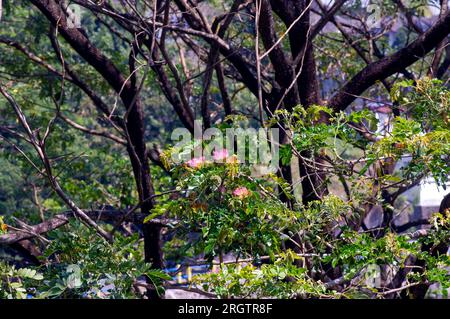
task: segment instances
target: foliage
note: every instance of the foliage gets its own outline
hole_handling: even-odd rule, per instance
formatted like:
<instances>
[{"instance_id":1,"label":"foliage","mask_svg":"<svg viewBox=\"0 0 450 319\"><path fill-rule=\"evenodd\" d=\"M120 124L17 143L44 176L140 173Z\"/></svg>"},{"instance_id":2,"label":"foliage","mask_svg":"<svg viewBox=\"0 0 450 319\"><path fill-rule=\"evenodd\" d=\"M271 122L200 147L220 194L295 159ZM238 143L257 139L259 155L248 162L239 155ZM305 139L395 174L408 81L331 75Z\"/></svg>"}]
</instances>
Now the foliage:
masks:
<instances>
[{"instance_id":1,"label":"foliage","mask_svg":"<svg viewBox=\"0 0 450 319\"><path fill-rule=\"evenodd\" d=\"M418 81L416 85L412 87L411 81L404 81L397 83L392 92L392 96L401 103L401 107L405 108L411 115L411 119L395 117L391 134L382 139L373 145L369 153L370 163L377 158L392 158L396 160L406 155L410 158L410 162L403 170L403 174L409 179L414 180L429 173L433 176L438 185L445 187L450 171L450 123L448 117L450 110L450 91L437 79L424 78ZM406 93L402 94L401 89L409 89Z\"/></svg>"},{"instance_id":2,"label":"foliage","mask_svg":"<svg viewBox=\"0 0 450 319\"><path fill-rule=\"evenodd\" d=\"M0 235L2 235L7 233L7 229L8 229L6 224L4 222L4 217L2 216L0 216Z\"/></svg>"},{"instance_id":3,"label":"foliage","mask_svg":"<svg viewBox=\"0 0 450 319\"><path fill-rule=\"evenodd\" d=\"M161 281L169 278L161 271L152 269L150 264L144 262L137 234L129 237L118 236L112 245L99 238L93 233L79 227L75 227L76 232L55 232L53 240L44 253L43 258L56 261L41 268L44 279L39 289L38 298L139 298L139 293L135 287L136 280L147 276L162 293Z\"/></svg>"},{"instance_id":4,"label":"foliage","mask_svg":"<svg viewBox=\"0 0 450 319\"><path fill-rule=\"evenodd\" d=\"M449 59L429 50L443 42L445 27L438 27L429 38L426 28L437 19L426 20L437 1L417 0L403 1L404 9L389 0L349 1L322 8L304 5L299 20L292 20L300 6L284 1L271 1L266 22L257 26L256 12L267 13L254 2L216 1L204 1L195 10L190 0L172 3L155 13L152 1L75 1L83 7L82 26L68 32L80 36L68 42L62 18L55 31L49 24L49 13L25 0L16 0L13 5L6 1L0 27L0 85L18 102L33 132L27 137L17 112L1 97L0 104L0 235L4 238L28 226L42 223L74 206L55 192L56 181L73 204L85 211L102 210L129 212L121 227L95 219L100 228L116 231L111 243L100 238L92 229L75 222L31 239L29 244L43 251L40 266L0 263L0 298L142 298L137 285L147 276L161 295L168 276L143 260L144 243L153 249L162 243L168 265L202 259L208 265L219 262L220 270L196 277L194 284L223 298L385 298L395 288L395 297L414 294L414 287L438 284L444 295L450 285L448 257L442 252L449 244L449 213L435 213L425 228L417 232L411 227L401 234L395 220L413 206L401 195L426 178L432 177L444 189L450 174L450 97L448 71L438 72ZM219 148L216 161L190 156L206 143L196 141L178 150L169 133L190 123L199 115L203 116L203 125L224 131L228 128L281 128L280 170L239 163L235 154ZM323 26L312 18L320 13L319 9L335 12ZM29 141L36 138L48 155L45 163ZM389 271L406 274L400 284L393 288ZM372 284L368 277L372 268L378 269L377 279L385 281ZM381 221L374 228L365 221L375 214ZM152 27L152 13L159 24L169 22L168 28ZM245 258L244 267L223 260ZM413 56L404 48L417 39ZM51 170L55 179L40 169L43 165ZM174 160L173 154L181 154L183 164ZM164 225L160 242L158 225ZM406 67L391 66L410 61ZM442 79L421 76L425 73Z\"/></svg>"},{"instance_id":5,"label":"foliage","mask_svg":"<svg viewBox=\"0 0 450 319\"><path fill-rule=\"evenodd\" d=\"M262 255L269 255L270 263L258 266L248 263L242 268L236 265L222 265L218 272L196 277L195 284L222 297L331 297L384 296L385 291L380 283L374 286L369 279L373 267L392 269L396 271L403 268L412 257L424 262L426 266L421 273L411 272L406 279L413 285L437 281L445 292L448 285L447 258L421 249L428 241L433 240L433 247L447 241L446 216L434 215L436 228L422 237L411 239L409 234L400 235L388 229L364 232L353 226L360 224L362 206L373 202L373 187L378 183L376 201L391 210L382 195L381 187L388 189L405 181L414 181L430 173L442 186L448 179L449 132L441 108L449 108L445 98L436 102L440 107L428 108L434 113L432 123L418 121L423 115L415 115L410 118L394 117L390 131L378 133L378 122L373 113L366 110L335 114L329 108L321 106L297 107L291 112L278 110L269 126L282 122L292 135L292 143L284 146L281 153L281 161L287 165L294 157L313 161L317 156L325 159L330 175L345 176L349 189L347 199L332 193L305 205L295 204L290 208L273 193L283 192L279 178L271 174L253 179L249 165L235 163L233 155L227 155L222 163L209 162L202 157L179 164L170 162L172 152L180 151L173 148L165 152L166 167L171 170L179 194L176 199L157 206L147 220L163 215L176 218L180 222L174 229L180 234L186 234L184 245L195 249L189 253L194 256L203 253L209 259L229 253L239 257L248 257L256 263ZM313 280L313 275L297 264L303 255L284 250L294 241L308 244L308 269L327 267L338 269L343 279L352 282L344 292L338 292ZM438 81L432 81L433 85L424 86L421 81L430 82L426 79L418 82L417 87L409 88L404 82L395 87L392 94L401 87L406 90L407 104L414 100L417 109L424 96L436 95L435 91L447 92ZM406 156L411 158L398 175L383 174L376 182L367 174L370 167L398 160ZM363 148L362 158L343 154L349 147ZM377 137L370 143L364 138L361 125ZM177 250L188 251L178 241ZM327 124L320 122L325 115L328 120ZM188 145L188 152L196 148ZM200 236L191 236L194 231Z\"/></svg>"},{"instance_id":6,"label":"foliage","mask_svg":"<svg viewBox=\"0 0 450 319\"><path fill-rule=\"evenodd\" d=\"M33 292L35 288L43 278L42 274L38 273L36 270L28 268L18 268L18 269L14 266L10 266L2 261L0 264L0 299L24 299L28 298L29 292Z\"/></svg>"},{"instance_id":7,"label":"foliage","mask_svg":"<svg viewBox=\"0 0 450 319\"><path fill-rule=\"evenodd\" d=\"M273 195L276 184L273 178L271 183L264 179L255 179L250 176L249 166L237 164L235 156L224 158L224 163L213 163L201 161L197 167L192 167L185 163L177 165L172 168L172 175L177 181L176 188L183 194L177 199L165 202L155 208L146 221L164 214L179 219L182 223L178 226L181 234L189 235L189 231L199 233L200 237L187 242L186 245L192 245L196 253L204 253L208 259L231 252L238 254L254 256L277 253L280 246L281 234L289 229L296 219L296 214L288 208Z\"/></svg>"},{"instance_id":8,"label":"foliage","mask_svg":"<svg viewBox=\"0 0 450 319\"><path fill-rule=\"evenodd\" d=\"M193 284L199 284L204 290L213 292L221 298L262 298L273 297L277 298L318 297L326 296L326 290L325 286L310 279L306 273L306 269L297 267L293 262L299 258L296 254L291 251L286 251L276 258L273 263L268 264L264 264L258 267L251 264L247 264L242 267L234 265L222 265L218 273L211 273L204 275L197 276Z\"/></svg>"}]
</instances>

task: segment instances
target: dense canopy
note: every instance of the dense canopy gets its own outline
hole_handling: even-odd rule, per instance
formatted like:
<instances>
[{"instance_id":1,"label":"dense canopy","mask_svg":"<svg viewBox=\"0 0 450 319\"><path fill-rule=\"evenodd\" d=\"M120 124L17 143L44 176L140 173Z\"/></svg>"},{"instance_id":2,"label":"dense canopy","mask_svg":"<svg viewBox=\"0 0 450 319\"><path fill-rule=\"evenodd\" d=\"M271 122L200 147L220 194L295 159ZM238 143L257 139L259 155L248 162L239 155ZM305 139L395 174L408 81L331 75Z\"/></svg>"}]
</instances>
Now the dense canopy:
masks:
<instances>
[{"instance_id":1,"label":"dense canopy","mask_svg":"<svg viewBox=\"0 0 450 319\"><path fill-rule=\"evenodd\" d=\"M448 193L450 166L450 12L448 0L70 0L0 0L0 298L166 298L182 290L187 297L202 295L211 298L446 298L450 284L448 249L450 242L450 199ZM429 207L420 206L417 191L424 183L433 184L433 194L421 192L421 197L437 196L440 202Z\"/></svg>"}]
</instances>

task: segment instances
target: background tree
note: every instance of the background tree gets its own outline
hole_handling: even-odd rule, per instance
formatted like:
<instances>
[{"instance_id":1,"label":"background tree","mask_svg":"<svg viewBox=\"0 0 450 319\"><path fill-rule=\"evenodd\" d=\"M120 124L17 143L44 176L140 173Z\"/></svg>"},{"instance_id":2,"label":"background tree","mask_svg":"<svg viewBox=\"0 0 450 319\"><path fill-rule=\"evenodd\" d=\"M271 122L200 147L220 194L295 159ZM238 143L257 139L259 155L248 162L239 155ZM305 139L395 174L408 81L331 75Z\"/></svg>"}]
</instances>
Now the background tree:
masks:
<instances>
[{"instance_id":1,"label":"background tree","mask_svg":"<svg viewBox=\"0 0 450 319\"><path fill-rule=\"evenodd\" d=\"M120 224L139 212L137 224L144 239L145 260L157 269L163 267L161 228L166 225L159 220L141 221L156 208L156 198L162 206L170 200L166 192L181 181L162 164L160 146L169 143L169 134L174 127L183 126L193 133L196 117L202 118L203 128L229 123L234 115L246 115L254 127L272 125L280 128L283 154L278 175L270 180L284 179L288 184L278 182L278 197L292 212L306 206L312 211L318 200L326 205L339 186L343 188L349 202L355 202L362 177L366 181L363 199L349 209L357 213L345 223L355 231L368 231L377 240L396 230L392 225L395 199L430 173L443 183L448 175L447 140L448 121L423 123L415 131L407 132L408 127L423 116L440 118L449 110L446 87L448 83L450 15L447 2L427 2L377 1L368 6L358 1L334 1L329 3L305 0L271 1L267 0L214 2L182 0L166 1L83 1L30 0L5 3L0 36L1 70L4 117L1 122L2 160L19 170L7 173L21 180L25 189L32 189L29 195L21 194L11 203L11 195L18 190L5 185L3 205L5 210L15 209L32 222L48 222L49 211L62 211L63 203L100 235L111 241ZM423 165L393 181L395 163L414 146L411 136L432 132L442 143L429 166ZM382 106L392 114L386 126L398 128L383 135L371 126L375 121L371 114L358 111ZM363 218L377 206L382 206L382 231L367 229ZM116 224L109 231L96 222L97 212L104 209L116 211ZM343 275L332 262L324 265L327 278L310 273L311 278L332 281ZM297 254L305 254L312 243L301 236L292 236L290 242ZM337 138L353 145L336 146L332 155L324 151L326 141ZM421 106L415 115L404 98L405 88L411 88L417 95L407 96ZM74 27L70 4L82 7L81 24ZM353 150L353 154L343 160L343 147ZM292 121L294 115L308 119L299 124ZM301 199L292 195L301 183ZM420 80L424 74L443 81ZM49 222L43 232L61 225ZM404 277L390 288L402 287ZM417 163L424 163L424 158L417 154ZM302 145L298 136L311 143ZM388 142L399 148L391 150ZM284 223L278 230L286 231ZM32 206L36 214L28 213ZM350 131L342 133L341 126Z\"/></svg>"}]
</instances>

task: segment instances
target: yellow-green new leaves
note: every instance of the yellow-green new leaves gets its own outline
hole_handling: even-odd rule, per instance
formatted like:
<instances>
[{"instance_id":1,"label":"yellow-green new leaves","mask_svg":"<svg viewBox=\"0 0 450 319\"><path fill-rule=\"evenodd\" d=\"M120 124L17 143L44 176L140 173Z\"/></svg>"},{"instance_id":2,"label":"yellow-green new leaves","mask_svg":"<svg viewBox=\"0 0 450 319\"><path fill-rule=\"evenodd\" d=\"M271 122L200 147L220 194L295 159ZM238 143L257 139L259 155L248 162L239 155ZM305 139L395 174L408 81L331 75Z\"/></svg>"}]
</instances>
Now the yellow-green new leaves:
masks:
<instances>
[{"instance_id":1,"label":"yellow-green new leaves","mask_svg":"<svg viewBox=\"0 0 450 319\"><path fill-rule=\"evenodd\" d=\"M0 216L0 235L2 235L6 233L8 228L6 224L4 223L3 216Z\"/></svg>"}]
</instances>

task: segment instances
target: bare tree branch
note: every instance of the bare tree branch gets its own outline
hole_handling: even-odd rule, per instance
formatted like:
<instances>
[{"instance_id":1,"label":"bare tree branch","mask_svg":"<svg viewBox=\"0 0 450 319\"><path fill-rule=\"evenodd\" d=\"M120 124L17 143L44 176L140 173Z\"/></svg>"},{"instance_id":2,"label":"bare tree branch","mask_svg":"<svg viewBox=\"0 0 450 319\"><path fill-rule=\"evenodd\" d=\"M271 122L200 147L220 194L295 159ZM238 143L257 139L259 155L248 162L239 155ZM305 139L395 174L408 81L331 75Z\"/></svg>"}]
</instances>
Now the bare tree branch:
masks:
<instances>
[{"instance_id":1,"label":"bare tree branch","mask_svg":"<svg viewBox=\"0 0 450 319\"><path fill-rule=\"evenodd\" d=\"M412 64L432 50L439 43L450 33L450 11L442 17L441 16L431 28L421 35L413 42L409 45L393 54L370 64L358 73L349 81L329 100L328 105L336 111L344 110L349 105L360 95L377 81L382 80L393 74L400 72L408 66Z\"/></svg>"}]
</instances>

